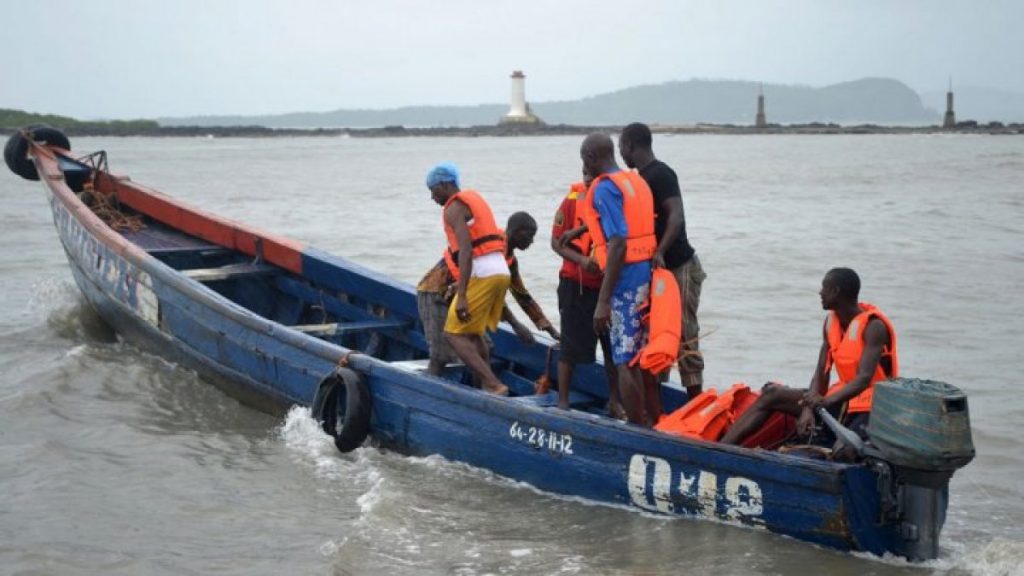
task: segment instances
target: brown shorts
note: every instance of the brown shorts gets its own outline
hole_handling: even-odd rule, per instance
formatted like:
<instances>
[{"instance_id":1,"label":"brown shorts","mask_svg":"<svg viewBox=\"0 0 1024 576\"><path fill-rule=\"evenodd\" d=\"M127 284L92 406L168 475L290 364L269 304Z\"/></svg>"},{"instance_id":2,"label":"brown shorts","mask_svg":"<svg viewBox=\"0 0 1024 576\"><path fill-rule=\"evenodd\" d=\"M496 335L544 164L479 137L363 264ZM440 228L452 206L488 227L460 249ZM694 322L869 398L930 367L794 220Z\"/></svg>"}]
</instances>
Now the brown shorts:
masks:
<instances>
[{"instance_id":1,"label":"brown shorts","mask_svg":"<svg viewBox=\"0 0 1024 576\"><path fill-rule=\"evenodd\" d=\"M699 349L699 323L697 317L702 285L706 275L696 254L694 254L686 263L672 270L680 289L680 294L683 311L683 319L682 334L678 365L683 386L702 386L703 380L704 359Z\"/></svg>"}]
</instances>

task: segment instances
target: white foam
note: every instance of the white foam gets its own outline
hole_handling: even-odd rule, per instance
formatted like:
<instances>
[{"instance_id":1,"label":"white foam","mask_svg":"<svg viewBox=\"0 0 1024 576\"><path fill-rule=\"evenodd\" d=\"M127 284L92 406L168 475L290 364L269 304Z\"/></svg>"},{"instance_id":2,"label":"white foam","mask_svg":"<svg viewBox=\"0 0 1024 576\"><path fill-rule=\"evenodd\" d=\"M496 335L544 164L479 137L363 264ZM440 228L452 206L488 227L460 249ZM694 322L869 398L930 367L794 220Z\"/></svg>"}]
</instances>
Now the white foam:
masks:
<instances>
[{"instance_id":1,"label":"white foam","mask_svg":"<svg viewBox=\"0 0 1024 576\"><path fill-rule=\"evenodd\" d=\"M441 468L456 463L436 454L424 456L409 456L408 459L411 463L422 465L431 468Z\"/></svg>"},{"instance_id":2,"label":"white foam","mask_svg":"<svg viewBox=\"0 0 1024 576\"><path fill-rule=\"evenodd\" d=\"M355 499L360 511L359 523L366 523L385 496L386 483L379 470L372 460L373 451L360 448L343 455L339 453L331 437L323 431L319 423L312 416L309 407L293 406L289 411L279 433L286 446L297 454L299 460L310 463L318 477L328 480L346 479L347 485L356 487L367 486L369 488Z\"/></svg>"},{"instance_id":3,"label":"white foam","mask_svg":"<svg viewBox=\"0 0 1024 576\"><path fill-rule=\"evenodd\" d=\"M74 346L65 353L65 358L75 358L80 356L84 354L88 349L88 345L84 344Z\"/></svg>"},{"instance_id":4,"label":"white foam","mask_svg":"<svg viewBox=\"0 0 1024 576\"><path fill-rule=\"evenodd\" d=\"M513 549L509 551L510 556L517 558L531 555L533 553L532 549L527 549Z\"/></svg>"},{"instance_id":5,"label":"white foam","mask_svg":"<svg viewBox=\"0 0 1024 576\"><path fill-rule=\"evenodd\" d=\"M960 567L977 576L1024 576L1024 542L1007 540L1002 538L996 538L989 542L978 546L972 546L963 557Z\"/></svg>"},{"instance_id":6,"label":"white foam","mask_svg":"<svg viewBox=\"0 0 1024 576\"><path fill-rule=\"evenodd\" d=\"M329 436L323 432L318 423L313 419L309 407L295 405L291 408L287 414L285 421L281 426L281 436L288 447L307 453L313 453L318 452L322 444L330 441Z\"/></svg>"},{"instance_id":7,"label":"white foam","mask_svg":"<svg viewBox=\"0 0 1024 576\"><path fill-rule=\"evenodd\" d=\"M347 537L337 541L328 540L319 546L318 551L321 556L328 557L336 555L341 548L347 543Z\"/></svg>"},{"instance_id":8,"label":"white foam","mask_svg":"<svg viewBox=\"0 0 1024 576\"><path fill-rule=\"evenodd\" d=\"M358 497L356 502L360 509L362 517L367 517L381 501L383 496L383 479L376 474L377 478L369 490Z\"/></svg>"},{"instance_id":9,"label":"white foam","mask_svg":"<svg viewBox=\"0 0 1024 576\"><path fill-rule=\"evenodd\" d=\"M341 476L341 470L336 449L330 436L323 431L317 421L313 419L309 407L293 406L289 411L279 433L286 446L297 453L303 459L312 463L317 474L322 477L335 478Z\"/></svg>"},{"instance_id":10,"label":"white foam","mask_svg":"<svg viewBox=\"0 0 1024 576\"><path fill-rule=\"evenodd\" d=\"M587 565L584 557L579 555L572 555L574 556L569 556L562 559L561 565L557 573L560 574L578 574L584 571L584 569Z\"/></svg>"},{"instance_id":11,"label":"white foam","mask_svg":"<svg viewBox=\"0 0 1024 576\"><path fill-rule=\"evenodd\" d=\"M1024 542L996 538L986 542L968 542L944 540L939 558L920 562L912 562L902 557L888 554L881 557L864 552L852 552L853 556L896 567L920 569L933 573L961 572L975 576L1024 576Z\"/></svg>"}]
</instances>

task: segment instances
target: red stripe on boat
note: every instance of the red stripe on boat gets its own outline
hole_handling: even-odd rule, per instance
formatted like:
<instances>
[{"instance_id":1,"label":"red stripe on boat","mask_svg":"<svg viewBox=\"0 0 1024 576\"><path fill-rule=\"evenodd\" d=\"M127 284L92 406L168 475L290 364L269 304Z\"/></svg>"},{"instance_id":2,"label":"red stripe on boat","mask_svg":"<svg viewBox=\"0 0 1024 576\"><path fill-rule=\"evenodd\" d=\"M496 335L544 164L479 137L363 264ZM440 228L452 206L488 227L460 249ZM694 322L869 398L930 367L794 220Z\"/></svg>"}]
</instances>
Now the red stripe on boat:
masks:
<instances>
[{"instance_id":1,"label":"red stripe on boat","mask_svg":"<svg viewBox=\"0 0 1024 576\"><path fill-rule=\"evenodd\" d=\"M302 274L302 253L305 245L297 241L265 232L255 228L205 212L182 201L168 196L135 183L111 178L103 178L99 188L105 192L114 192L120 203L162 223L220 246L254 256L258 255L257 243L262 244L262 254L263 260L298 274Z\"/></svg>"}]
</instances>

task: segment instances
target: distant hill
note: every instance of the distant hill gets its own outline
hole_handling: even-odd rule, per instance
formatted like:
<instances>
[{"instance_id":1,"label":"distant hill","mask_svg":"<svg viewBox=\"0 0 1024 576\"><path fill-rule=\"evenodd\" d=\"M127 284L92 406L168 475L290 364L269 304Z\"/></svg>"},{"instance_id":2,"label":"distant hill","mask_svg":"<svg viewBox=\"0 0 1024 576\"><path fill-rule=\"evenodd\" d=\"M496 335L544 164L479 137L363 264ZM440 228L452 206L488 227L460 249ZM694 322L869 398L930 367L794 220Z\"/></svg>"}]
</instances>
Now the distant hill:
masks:
<instances>
[{"instance_id":1,"label":"distant hill","mask_svg":"<svg viewBox=\"0 0 1024 576\"><path fill-rule=\"evenodd\" d=\"M34 124L46 124L57 127L71 135L81 134L100 135L132 135L159 130L159 124L153 120L84 121L69 117L57 115L32 113L20 110L0 108L0 134L12 133L21 128Z\"/></svg>"},{"instance_id":2,"label":"distant hill","mask_svg":"<svg viewBox=\"0 0 1024 576\"><path fill-rule=\"evenodd\" d=\"M965 86L954 88L954 110L958 120L975 120L981 122L999 121L1004 122L1024 122L1024 94L982 87ZM939 112L944 112L946 104L945 100L946 95L945 91L924 92L921 97L925 105Z\"/></svg>"},{"instance_id":3,"label":"distant hill","mask_svg":"<svg viewBox=\"0 0 1024 576\"><path fill-rule=\"evenodd\" d=\"M531 109L548 124L601 125L620 125L634 121L664 124L723 123L752 124L756 109L756 100L760 83L745 81L688 80L633 87L613 92L571 101L531 102ZM843 124L871 123L886 124L935 124L941 121L940 111L925 106L917 93L897 79L866 78L823 87L764 84L768 122L773 123L829 122ZM495 124L508 110L507 103L470 106L414 106L380 110L356 109L316 113L297 113L261 116L210 116L158 119L162 125L226 126L241 125L260 125L275 128L360 128L396 125L413 126L466 126Z\"/></svg>"}]
</instances>

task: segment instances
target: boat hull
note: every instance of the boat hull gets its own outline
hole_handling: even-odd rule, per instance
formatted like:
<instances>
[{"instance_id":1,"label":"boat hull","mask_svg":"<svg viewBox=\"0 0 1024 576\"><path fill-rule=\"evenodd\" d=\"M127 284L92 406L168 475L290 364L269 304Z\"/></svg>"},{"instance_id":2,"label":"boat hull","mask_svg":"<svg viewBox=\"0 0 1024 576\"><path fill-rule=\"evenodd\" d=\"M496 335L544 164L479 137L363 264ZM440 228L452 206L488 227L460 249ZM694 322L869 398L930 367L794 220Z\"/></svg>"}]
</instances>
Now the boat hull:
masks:
<instances>
[{"instance_id":1,"label":"boat hull","mask_svg":"<svg viewBox=\"0 0 1024 576\"><path fill-rule=\"evenodd\" d=\"M347 356L349 350L268 321L175 271L100 223L45 163L37 160L44 178L55 223L75 279L87 302L122 336L190 368L243 401L272 412L313 402L319 382L344 360L363 377L372 397L372 435L379 443L410 454L435 454L487 469L546 491L666 514L715 519L765 529L841 550L899 553L902 545L897 523L882 519L878 472L866 465L844 465L672 437L594 414L536 405L530 398L501 398L363 355ZM412 290L314 250L305 250L298 265L300 272L314 275L317 268L349 268L361 282L377 285L396 309L416 309ZM515 348L510 334L498 334L496 346ZM537 361L540 351L519 360Z\"/></svg>"}]
</instances>

